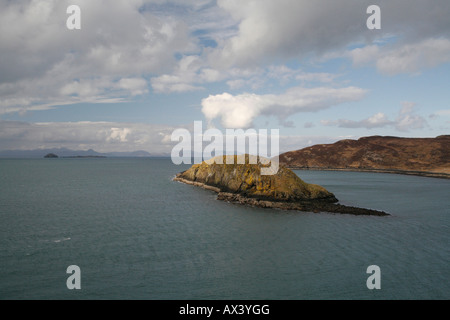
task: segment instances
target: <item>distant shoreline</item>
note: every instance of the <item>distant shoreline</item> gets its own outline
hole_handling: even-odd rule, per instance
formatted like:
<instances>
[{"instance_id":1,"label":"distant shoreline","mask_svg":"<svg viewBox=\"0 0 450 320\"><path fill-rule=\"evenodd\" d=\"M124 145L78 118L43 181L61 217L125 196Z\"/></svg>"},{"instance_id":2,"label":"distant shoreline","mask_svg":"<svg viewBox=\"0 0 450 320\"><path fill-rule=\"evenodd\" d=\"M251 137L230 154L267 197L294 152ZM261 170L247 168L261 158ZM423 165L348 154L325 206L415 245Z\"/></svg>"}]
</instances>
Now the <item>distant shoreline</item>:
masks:
<instances>
[{"instance_id":1,"label":"distant shoreline","mask_svg":"<svg viewBox=\"0 0 450 320\"><path fill-rule=\"evenodd\" d=\"M61 156L63 157L58 157L61 158L108 158L105 156Z\"/></svg>"},{"instance_id":2,"label":"distant shoreline","mask_svg":"<svg viewBox=\"0 0 450 320\"><path fill-rule=\"evenodd\" d=\"M409 175L426 177L435 178L446 179L450 179L450 174L436 172L418 171L413 171L394 169L373 169L365 168L367 169L351 168L331 168L311 167L307 167L285 166L292 170L296 170L315 171L313 170L322 171L335 171L358 172L384 173L394 174Z\"/></svg>"}]
</instances>

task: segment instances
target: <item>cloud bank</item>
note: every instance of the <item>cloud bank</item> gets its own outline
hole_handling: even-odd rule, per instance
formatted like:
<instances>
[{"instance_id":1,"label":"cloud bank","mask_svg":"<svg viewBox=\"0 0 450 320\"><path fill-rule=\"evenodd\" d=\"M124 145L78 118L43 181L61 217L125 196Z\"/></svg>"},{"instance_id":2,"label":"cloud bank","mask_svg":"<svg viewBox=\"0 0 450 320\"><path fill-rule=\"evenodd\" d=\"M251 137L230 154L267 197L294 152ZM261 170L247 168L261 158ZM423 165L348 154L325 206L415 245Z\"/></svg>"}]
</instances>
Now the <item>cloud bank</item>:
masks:
<instances>
[{"instance_id":1,"label":"cloud bank","mask_svg":"<svg viewBox=\"0 0 450 320\"><path fill-rule=\"evenodd\" d=\"M145 150L150 152L155 155L162 154L169 154L173 144L170 140L171 133L177 128L171 126L136 123L102 122L89 122L91 121L73 122L31 123L16 121L0 121L0 150L19 150L56 148L63 147L75 150L83 150L94 149L99 152L106 152L119 151L130 152L138 150Z\"/></svg>"},{"instance_id":2,"label":"cloud bank","mask_svg":"<svg viewBox=\"0 0 450 320\"><path fill-rule=\"evenodd\" d=\"M2 58L0 64L0 114L24 110L45 109L55 105L83 102L119 102L131 97L148 93L148 85L145 76L170 70L172 65L176 63L175 53L187 51L195 47L188 35L187 28L182 21L168 18L163 20L148 12L139 10L145 3L139 0L97 1L80 0L70 1L45 0L41 1L9 1L1 0L0 5L0 53ZM69 4L77 4L81 7L82 30L70 31L64 26L67 18L66 9Z\"/></svg>"},{"instance_id":3,"label":"cloud bank","mask_svg":"<svg viewBox=\"0 0 450 320\"><path fill-rule=\"evenodd\" d=\"M425 118L415 113L415 104L411 102L403 102L402 107L396 119L394 120L389 120L386 114L380 112L365 119L356 121L354 120L341 119L337 120L322 120L321 123L326 126L335 126L343 128L353 128L351 129L360 128L371 129L378 128L393 127L402 132L406 132L417 129L421 129L428 125L428 124Z\"/></svg>"}]
</instances>

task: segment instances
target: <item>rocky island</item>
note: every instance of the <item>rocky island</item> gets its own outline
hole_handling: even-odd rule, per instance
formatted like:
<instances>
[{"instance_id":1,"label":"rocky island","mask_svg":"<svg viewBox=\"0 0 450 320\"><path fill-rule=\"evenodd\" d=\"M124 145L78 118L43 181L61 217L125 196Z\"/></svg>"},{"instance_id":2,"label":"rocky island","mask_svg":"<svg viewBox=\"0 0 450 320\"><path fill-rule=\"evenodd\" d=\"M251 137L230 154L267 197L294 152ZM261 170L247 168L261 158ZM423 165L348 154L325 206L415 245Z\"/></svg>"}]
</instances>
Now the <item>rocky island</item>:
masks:
<instances>
[{"instance_id":1,"label":"rocky island","mask_svg":"<svg viewBox=\"0 0 450 320\"><path fill-rule=\"evenodd\" d=\"M266 166L259 161L255 164L250 164L249 158L247 154L245 164L237 164L237 156L234 157L234 161L227 161L227 156L223 156L222 164L218 164L217 157L195 165L187 170L176 175L173 180L215 191L218 193L218 199L230 202L258 207L313 212L324 212L348 214L386 216L386 212L342 205L337 203L338 201L334 195L321 186L304 182L292 171L284 166L280 166L278 172L273 175L261 175L261 167Z\"/></svg>"},{"instance_id":2,"label":"rocky island","mask_svg":"<svg viewBox=\"0 0 450 320\"><path fill-rule=\"evenodd\" d=\"M53 153L49 153L45 155L44 158L58 158L58 155L57 155Z\"/></svg>"}]
</instances>

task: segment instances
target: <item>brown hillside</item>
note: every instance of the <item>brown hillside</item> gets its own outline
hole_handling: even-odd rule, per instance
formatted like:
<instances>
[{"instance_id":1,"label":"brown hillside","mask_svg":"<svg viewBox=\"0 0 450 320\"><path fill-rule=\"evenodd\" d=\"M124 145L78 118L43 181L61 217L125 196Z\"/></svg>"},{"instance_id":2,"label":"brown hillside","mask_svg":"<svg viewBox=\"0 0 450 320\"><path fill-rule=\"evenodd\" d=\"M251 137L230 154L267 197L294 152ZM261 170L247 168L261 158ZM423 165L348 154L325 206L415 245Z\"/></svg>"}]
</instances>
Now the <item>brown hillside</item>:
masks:
<instances>
[{"instance_id":1,"label":"brown hillside","mask_svg":"<svg viewBox=\"0 0 450 320\"><path fill-rule=\"evenodd\" d=\"M432 173L441 173L445 176L450 174L450 134L433 138L406 138L377 136L365 137L355 140L342 140L332 144L316 145L299 150L285 153L280 156L280 163L290 168L309 169L337 169L358 170L405 171L403 173L413 172Z\"/></svg>"}]
</instances>

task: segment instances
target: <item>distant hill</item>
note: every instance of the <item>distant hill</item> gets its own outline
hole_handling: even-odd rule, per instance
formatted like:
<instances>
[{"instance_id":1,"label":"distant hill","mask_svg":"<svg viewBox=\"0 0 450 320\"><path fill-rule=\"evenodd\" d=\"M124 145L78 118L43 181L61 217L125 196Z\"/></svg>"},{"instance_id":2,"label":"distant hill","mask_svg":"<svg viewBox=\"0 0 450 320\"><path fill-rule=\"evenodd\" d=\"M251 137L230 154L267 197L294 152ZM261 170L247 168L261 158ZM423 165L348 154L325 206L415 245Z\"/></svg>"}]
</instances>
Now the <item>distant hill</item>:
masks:
<instances>
[{"instance_id":1,"label":"distant hill","mask_svg":"<svg viewBox=\"0 0 450 320\"><path fill-rule=\"evenodd\" d=\"M343 170L362 171L374 171L431 176L450 178L450 134L433 138L408 138L381 136L364 137L357 140L342 140L332 144L324 144L316 145L299 150L284 153L280 155L280 163L290 168L301 169Z\"/></svg>"},{"instance_id":2,"label":"distant hill","mask_svg":"<svg viewBox=\"0 0 450 320\"><path fill-rule=\"evenodd\" d=\"M8 150L0 151L0 158L42 158L48 154L54 154L60 157L150 157L167 156L162 154L151 154L146 151L120 152L113 152L103 153L97 152L92 149L86 150L73 150L65 148L53 148L51 149L45 149L23 150Z\"/></svg>"}]
</instances>

